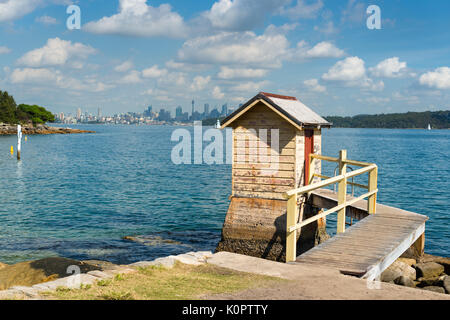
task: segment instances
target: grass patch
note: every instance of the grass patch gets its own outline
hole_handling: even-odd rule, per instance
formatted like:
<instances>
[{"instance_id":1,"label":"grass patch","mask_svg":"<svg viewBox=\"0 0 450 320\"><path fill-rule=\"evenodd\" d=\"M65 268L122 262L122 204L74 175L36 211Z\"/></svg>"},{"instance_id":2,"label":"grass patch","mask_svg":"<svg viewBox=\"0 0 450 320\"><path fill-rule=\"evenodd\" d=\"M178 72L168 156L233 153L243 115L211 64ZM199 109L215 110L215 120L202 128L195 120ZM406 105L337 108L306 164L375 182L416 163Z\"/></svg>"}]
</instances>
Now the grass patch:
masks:
<instances>
[{"instance_id":1,"label":"grass patch","mask_svg":"<svg viewBox=\"0 0 450 320\"><path fill-rule=\"evenodd\" d=\"M190 266L177 263L173 269L168 269L157 267L139 268L135 274L117 275L112 279L99 281L94 285L80 289L58 290L52 293L51 298L66 300L179 300L194 299L203 295L235 292L249 288L265 286L284 281L282 279L234 271L212 265Z\"/></svg>"}]
</instances>

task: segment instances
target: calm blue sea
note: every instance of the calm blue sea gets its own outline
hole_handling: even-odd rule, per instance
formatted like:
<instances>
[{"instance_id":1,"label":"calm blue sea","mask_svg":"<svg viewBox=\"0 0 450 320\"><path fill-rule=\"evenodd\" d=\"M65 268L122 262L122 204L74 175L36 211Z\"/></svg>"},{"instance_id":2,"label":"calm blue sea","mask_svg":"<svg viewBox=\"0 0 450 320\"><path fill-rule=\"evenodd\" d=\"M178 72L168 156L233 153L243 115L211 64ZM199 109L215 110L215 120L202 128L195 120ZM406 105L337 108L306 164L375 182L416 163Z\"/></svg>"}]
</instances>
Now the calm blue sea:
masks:
<instances>
[{"instance_id":1,"label":"calm blue sea","mask_svg":"<svg viewBox=\"0 0 450 320\"><path fill-rule=\"evenodd\" d=\"M31 136L23 144L22 161L18 162L9 153L10 146L16 144L16 136L0 136L0 261L10 263L51 256L62 256L77 259L92 259L107 260L117 263L127 263L195 250L213 250L220 239L220 231L228 207L231 184L231 165L174 165L171 161L171 149L177 143L169 141L175 126L119 126L91 125L76 127L96 130L96 134ZM449 212L450 168L450 130L436 130L325 129L323 133L323 154L337 156L339 149L348 149L348 158L378 163L379 169L379 202L428 215L431 220L427 223L426 240L426 252L449 257L450 247L450 216ZM122 240L122 236L147 235L145 243ZM334 168L327 166L324 170L331 174Z\"/></svg>"}]
</instances>

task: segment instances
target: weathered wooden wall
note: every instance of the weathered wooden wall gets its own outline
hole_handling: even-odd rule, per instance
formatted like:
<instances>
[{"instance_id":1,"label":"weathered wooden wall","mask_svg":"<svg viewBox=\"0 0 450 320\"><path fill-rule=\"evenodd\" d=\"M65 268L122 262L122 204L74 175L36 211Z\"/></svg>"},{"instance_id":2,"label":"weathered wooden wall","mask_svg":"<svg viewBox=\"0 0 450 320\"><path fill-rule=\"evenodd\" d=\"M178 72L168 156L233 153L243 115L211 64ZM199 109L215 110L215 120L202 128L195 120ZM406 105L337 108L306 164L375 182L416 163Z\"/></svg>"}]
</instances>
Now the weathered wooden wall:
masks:
<instances>
[{"instance_id":1,"label":"weathered wooden wall","mask_svg":"<svg viewBox=\"0 0 450 320\"><path fill-rule=\"evenodd\" d=\"M240 197L275 199L284 200L283 193L295 187L296 140L296 129L282 118L271 110L266 106L261 103L254 107L235 122L233 129L233 158L232 175L233 173L232 195ZM275 149L272 143L271 129L279 129L279 148ZM267 142L260 139L261 129L267 129ZM265 159L260 157L261 151L266 157ZM270 155L276 155L276 158L271 158ZM272 160L277 159L275 163Z\"/></svg>"}]
</instances>

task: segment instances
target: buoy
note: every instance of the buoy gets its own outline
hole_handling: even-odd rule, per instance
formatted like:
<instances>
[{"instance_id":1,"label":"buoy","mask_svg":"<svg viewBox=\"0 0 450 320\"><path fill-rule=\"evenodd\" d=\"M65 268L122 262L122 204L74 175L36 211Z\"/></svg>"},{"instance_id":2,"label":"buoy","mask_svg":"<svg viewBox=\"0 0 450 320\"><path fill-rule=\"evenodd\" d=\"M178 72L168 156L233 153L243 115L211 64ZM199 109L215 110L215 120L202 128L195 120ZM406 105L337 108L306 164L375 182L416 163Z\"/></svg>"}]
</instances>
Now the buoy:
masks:
<instances>
[{"instance_id":1,"label":"buoy","mask_svg":"<svg viewBox=\"0 0 450 320\"><path fill-rule=\"evenodd\" d=\"M13 146L11 146L10 151L11 155L15 154L14 153L14 149Z\"/></svg>"},{"instance_id":2,"label":"buoy","mask_svg":"<svg viewBox=\"0 0 450 320\"><path fill-rule=\"evenodd\" d=\"M25 136L25 141L27 141L27 136Z\"/></svg>"}]
</instances>

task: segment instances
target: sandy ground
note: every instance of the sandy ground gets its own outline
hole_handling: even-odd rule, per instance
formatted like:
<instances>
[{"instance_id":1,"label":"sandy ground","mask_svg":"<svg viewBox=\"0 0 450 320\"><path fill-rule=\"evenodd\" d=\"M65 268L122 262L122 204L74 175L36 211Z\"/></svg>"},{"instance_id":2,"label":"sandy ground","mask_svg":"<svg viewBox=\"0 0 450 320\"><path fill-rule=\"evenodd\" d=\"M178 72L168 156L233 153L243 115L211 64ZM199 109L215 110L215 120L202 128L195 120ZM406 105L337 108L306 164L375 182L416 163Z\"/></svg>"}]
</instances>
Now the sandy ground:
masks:
<instances>
[{"instance_id":1,"label":"sandy ground","mask_svg":"<svg viewBox=\"0 0 450 320\"><path fill-rule=\"evenodd\" d=\"M368 283L364 280L354 277L342 275L338 271L305 264L299 265L293 265L225 252L221 252L208 259L208 263L235 270L278 277L289 280L274 286L250 289L231 294L210 295L202 298L211 299L237 300L241 299L256 300L332 300L438 300L450 300L450 295L441 294L419 289L411 288L385 283Z\"/></svg>"}]
</instances>

